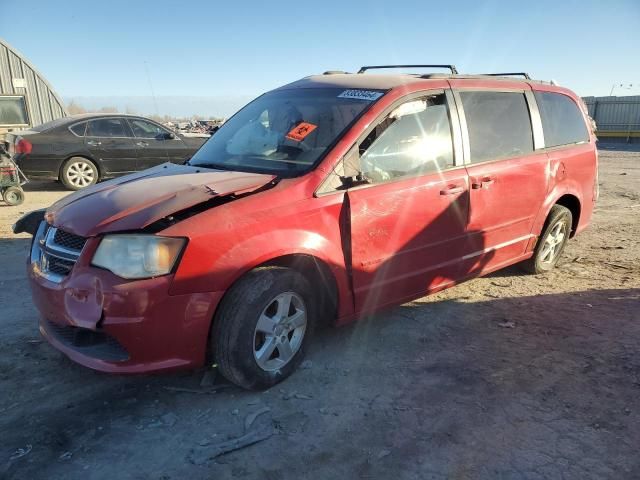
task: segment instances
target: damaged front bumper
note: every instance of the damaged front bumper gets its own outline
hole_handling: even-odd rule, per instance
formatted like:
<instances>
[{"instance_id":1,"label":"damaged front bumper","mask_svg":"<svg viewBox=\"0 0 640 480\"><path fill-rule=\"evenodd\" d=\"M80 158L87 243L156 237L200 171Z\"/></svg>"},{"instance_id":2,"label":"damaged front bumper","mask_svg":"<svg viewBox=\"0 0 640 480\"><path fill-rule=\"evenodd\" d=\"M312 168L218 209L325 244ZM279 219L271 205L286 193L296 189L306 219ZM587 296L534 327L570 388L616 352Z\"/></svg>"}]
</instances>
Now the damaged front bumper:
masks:
<instances>
[{"instance_id":1,"label":"damaged front bumper","mask_svg":"<svg viewBox=\"0 0 640 480\"><path fill-rule=\"evenodd\" d=\"M173 275L133 281L125 280L108 271L90 266L90 260L99 240L91 237L82 245L68 271L60 270L60 263L51 262L58 255L69 254L72 239L65 238L65 252L52 234L57 229L40 226L35 235L28 266L28 274L34 302L40 313L40 332L53 346L78 363L97 370L114 373L143 373L201 366L205 362L210 321L223 292L210 292L176 295L169 295ZM59 270L52 273L52 263Z\"/></svg>"},{"instance_id":2,"label":"damaged front bumper","mask_svg":"<svg viewBox=\"0 0 640 480\"><path fill-rule=\"evenodd\" d=\"M76 362L93 369L114 373L140 373L182 368L192 368L204 365L210 322L216 306L222 295L214 292L180 295L168 295L171 278L165 277L126 283L108 271L79 272L59 283L51 282L30 265L29 276L34 302L40 313L40 332L52 345Z\"/></svg>"}]
</instances>

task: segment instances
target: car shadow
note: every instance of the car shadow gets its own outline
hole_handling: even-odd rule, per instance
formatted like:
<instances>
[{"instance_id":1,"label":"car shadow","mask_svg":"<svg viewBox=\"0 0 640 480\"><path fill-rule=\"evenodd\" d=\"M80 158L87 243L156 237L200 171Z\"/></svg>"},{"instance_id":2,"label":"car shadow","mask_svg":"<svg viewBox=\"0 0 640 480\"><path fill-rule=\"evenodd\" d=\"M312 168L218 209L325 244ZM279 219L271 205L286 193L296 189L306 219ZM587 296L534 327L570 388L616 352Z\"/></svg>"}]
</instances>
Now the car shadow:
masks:
<instances>
[{"instance_id":1,"label":"car shadow","mask_svg":"<svg viewBox=\"0 0 640 480\"><path fill-rule=\"evenodd\" d=\"M61 182L50 180L31 180L22 187L26 192L43 191L62 192L66 192L73 193L64 187Z\"/></svg>"}]
</instances>

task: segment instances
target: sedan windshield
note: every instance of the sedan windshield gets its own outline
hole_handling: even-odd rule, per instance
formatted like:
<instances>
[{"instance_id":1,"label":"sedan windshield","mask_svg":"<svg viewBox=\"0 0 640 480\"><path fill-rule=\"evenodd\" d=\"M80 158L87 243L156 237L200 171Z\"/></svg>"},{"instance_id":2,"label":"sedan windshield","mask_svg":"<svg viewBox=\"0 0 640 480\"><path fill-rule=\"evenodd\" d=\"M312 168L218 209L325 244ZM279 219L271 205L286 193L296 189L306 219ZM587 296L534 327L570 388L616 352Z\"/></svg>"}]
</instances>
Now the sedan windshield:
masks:
<instances>
[{"instance_id":1,"label":"sedan windshield","mask_svg":"<svg viewBox=\"0 0 640 480\"><path fill-rule=\"evenodd\" d=\"M275 90L261 96L242 109L222 126L189 161L189 165L223 169L275 174L282 176L297 176L312 169L350 126L371 104L383 95L383 91L325 88Z\"/></svg>"}]
</instances>

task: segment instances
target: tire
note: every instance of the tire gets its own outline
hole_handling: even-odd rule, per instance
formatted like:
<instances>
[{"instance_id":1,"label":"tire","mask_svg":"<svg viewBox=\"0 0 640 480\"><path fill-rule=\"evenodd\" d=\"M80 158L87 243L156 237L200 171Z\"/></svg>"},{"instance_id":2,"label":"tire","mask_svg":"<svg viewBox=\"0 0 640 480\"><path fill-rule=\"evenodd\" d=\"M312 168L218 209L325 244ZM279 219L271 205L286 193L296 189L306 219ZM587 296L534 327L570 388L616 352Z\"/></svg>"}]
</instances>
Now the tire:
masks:
<instances>
[{"instance_id":1,"label":"tire","mask_svg":"<svg viewBox=\"0 0 640 480\"><path fill-rule=\"evenodd\" d=\"M537 274L545 273L553 269L564 250L568 241L571 232L572 224L572 214L570 210L563 206L559 205L554 205L551 209L544 226L543 231L538 240L533 256L521 264L524 270L530 273Z\"/></svg>"},{"instance_id":2,"label":"tire","mask_svg":"<svg viewBox=\"0 0 640 480\"><path fill-rule=\"evenodd\" d=\"M16 186L12 186L7 188L3 191L3 198L6 203L11 206L16 206L22 204L25 198L23 188Z\"/></svg>"},{"instance_id":3,"label":"tire","mask_svg":"<svg viewBox=\"0 0 640 480\"><path fill-rule=\"evenodd\" d=\"M213 357L222 375L234 384L249 390L261 390L269 388L285 379L293 373L302 360L307 346L313 335L317 311L317 303L310 284L304 276L292 269L281 267L262 267L248 273L229 289L215 314L210 343L213 349ZM287 303L287 297L290 306L285 315L281 314Z\"/></svg>"},{"instance_id":4,"label":"tire","mask_svg":"<svg viewBox=\"0 0 640 480\"><path fill-rule=\"evenodd\" d=\"M92 161L82 157L72 157L63 164L60 175L60 180L66 189L75 191L94 185L99 179L99 173L97 167Z\"/></svg>"}]
</instances>

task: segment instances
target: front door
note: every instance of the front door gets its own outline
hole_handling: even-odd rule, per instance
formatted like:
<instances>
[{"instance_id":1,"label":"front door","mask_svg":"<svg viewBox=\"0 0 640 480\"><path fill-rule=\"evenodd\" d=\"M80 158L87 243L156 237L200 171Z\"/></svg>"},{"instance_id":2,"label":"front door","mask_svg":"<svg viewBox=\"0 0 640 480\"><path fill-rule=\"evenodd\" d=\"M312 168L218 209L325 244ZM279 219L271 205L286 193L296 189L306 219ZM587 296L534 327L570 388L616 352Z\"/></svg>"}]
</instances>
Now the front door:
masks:
<instances>
[{"instance_id":1,"label":"front door","mask_svg":"<svg viewBox=\"0 0 640 480\"><path fill-rule=\"evenodd\" d=\"M89 121L87 125L86 135L84 139L86 147L94 158L98 161L101 167L107 175L121 174L136 171L136 164L137 158L136 147L129 131L128 127L122 118L112 117L102 118Z\"/></svg>"},{"instance_id":2,"label":"front door","mask_svg":"<svg viewBox=\"0 0 640 480\"><path fill-rule=\"evenodd\" d=\"M548 157L542 150L536 151L534 147L534 136L531 119L538 112L534 105L530 109L531 95L527 91L494 91L462 90L456 93L462 108L461 115L463 126L466 122L468 135L464 135L468 156L468 170L470 185L469 252L464 269L478 275L487 270L499 268L523 256L532 237L532 225L546 196L548 188Z\"/></svg>"},{"instance_id":3,"label":"front door","mask_svg":"<svg viewBox=\"0 0 640 480\"><path fill-rule=\"evenodd\" d=\"M177 163L176 159L181 156L180 154L184 148L184 144L174 133L172 138L170 132L159 125L146 120L134 118L130 118L129 123L135 137L136 146L138 147L138 170L142 170L148 168L170 161Z\"/></svg>"},{"instance_id":4,"label":"front door","mask_svg":"<svg viewBox=\"0 0 640 480\"><path fill-rule=\"evenodd\" d=\"M359 145L360 169L370 183L348 190L350 216L352 273L357 312L372 311L384 306L420 296L428 291L452 282L461 275L460 262L465 253L465 239L469 205L467 174L461 159L455 158L451 114L445 93L438 92L405 102L380 121Z\"/></svg>"}]
</instances>

